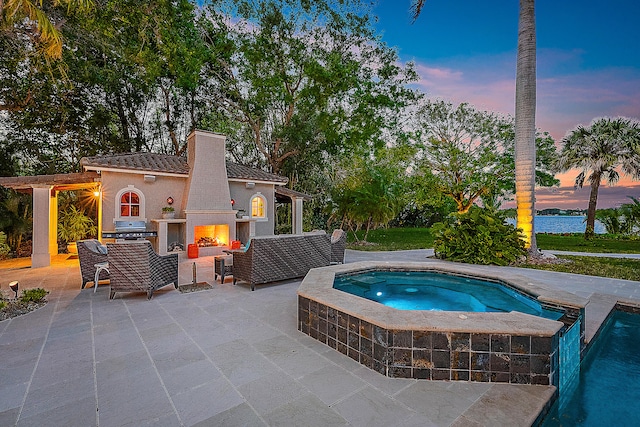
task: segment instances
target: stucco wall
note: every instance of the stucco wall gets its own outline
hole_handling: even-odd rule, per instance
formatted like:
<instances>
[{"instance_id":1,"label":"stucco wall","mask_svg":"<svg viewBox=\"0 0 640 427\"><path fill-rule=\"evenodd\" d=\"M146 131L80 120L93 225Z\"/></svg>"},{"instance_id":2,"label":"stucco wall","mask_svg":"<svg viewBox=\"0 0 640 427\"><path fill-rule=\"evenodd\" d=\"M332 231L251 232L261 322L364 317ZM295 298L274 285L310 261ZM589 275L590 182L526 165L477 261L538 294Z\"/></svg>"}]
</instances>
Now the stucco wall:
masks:
<instances>
[{"instance_id":1,"label":"stucco wall","mask_svg":"<svg viewBox=\"0 0 640 427\"><path fill-rule=\"evenodd\" d=\"M121 173L102 171L103 208L103 230L108 231L114 229L114 223L116 203L115 197L119 191L132 185L145 196L145 218L148 223L153 219L162 218L162 207L167 206L166 200L170 195L174 200L173 206L176 210L176 218L184 218L182 203L187 179L179 177L172 177L156 175L155 182L145 182L142 174ZM245 209L246 215L250 215L250 199L259 192L266 198L267 220L255 221L255 234L259 236L264 235L273 235L275 226L275 197L274 186L270 184L255 183L254 188L246 188L246 182L229 182L231 198L235 200L234 210Z\"/></svg>"},{"instance_id":2,"label":"stucco wall","mask_svg":"<svg viewBox=\"0 0 640 427\"><path fill-rule=\"evenodd\" d=\"M235 200L234 210L244 209L246 211L245 215L251 215L251 209L250 202L251 198L259 192L265 197L267 217L266 220L259 220L255 222L255 234L258 236L266 236L274 234L275 224L275 193L273 184L267 184L255 183L254 188L246 188L246 183L233 181L229 183L231 198Z\"/></svg>"},{"instance_id":3,"label":"stucco wall","mask_svg":"<svg viewBox=\"0 0 640 427\"><path fill-rule=\"evenodd\" d=\"M184 217L182 211L181 203L183 194L187 180L186 178L156 175L155 182L145 182L143 174L136 174L112 172L102 171L103 213L103 230L108 231L114 229L114 219L116 216L116 196L119 191L132 185L144 195L145 201L145 209L144 218L148 223L153 219L157 219L162 218L162 208L167 205L166 199L171 196L174 200L173 206L176 211L176 217Z\"/></svg>"}]
</instances>

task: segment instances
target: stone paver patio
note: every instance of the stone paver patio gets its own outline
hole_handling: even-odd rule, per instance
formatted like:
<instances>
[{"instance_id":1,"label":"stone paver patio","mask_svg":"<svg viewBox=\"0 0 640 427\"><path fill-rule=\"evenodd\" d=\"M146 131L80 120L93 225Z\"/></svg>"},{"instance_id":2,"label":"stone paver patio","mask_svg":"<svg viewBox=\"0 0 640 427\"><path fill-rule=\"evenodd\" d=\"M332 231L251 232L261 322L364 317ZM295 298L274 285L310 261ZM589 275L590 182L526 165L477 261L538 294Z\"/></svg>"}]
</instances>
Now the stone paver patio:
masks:
<instances>
[{"instance_id":1,"label":"stone paver patio","mask_svg":"<svg viewBox=\"0 0 640 427\"><path fill-rule=\"evenodd\" d=\"M19 280L21 289L41 287L51 291L44 309L0 323L0 425L5 426L138 426L142 425L175 426L267 426L384 426L424 426L531 425L553 392L553 387L461 382L422 381L387 378L366 368L296 330L297 301L296 291L300 281L290 281L272 285L259 285L254 293L244 283L234 287L229 276L223 285L213 281L212 258L197 258L197 280L214 284L212 290L183 294L168 286L156 292L150 302L143 293L120 293L110 302L108 285L81 290L78 261L58 257L51 267L35 269L9 262L0 262L0 286L6 293L8 281ZM596 278L521 269L517 273L593 300L587 311L587 320L603 315L617 299L640 303L640 282ZM347 261L374 260L425 261L428 250L381 253L347 251ZM192 282L192 259L180 264L180 284Z\"/></svg>"}]
</instances>

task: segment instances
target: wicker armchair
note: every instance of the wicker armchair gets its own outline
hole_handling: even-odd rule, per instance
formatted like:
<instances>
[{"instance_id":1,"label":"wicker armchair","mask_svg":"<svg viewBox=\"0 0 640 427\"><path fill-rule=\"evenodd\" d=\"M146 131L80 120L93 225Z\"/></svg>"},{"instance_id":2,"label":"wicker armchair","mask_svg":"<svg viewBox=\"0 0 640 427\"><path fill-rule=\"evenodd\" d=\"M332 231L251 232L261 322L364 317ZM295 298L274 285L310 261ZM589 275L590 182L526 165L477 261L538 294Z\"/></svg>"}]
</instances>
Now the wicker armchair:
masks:
<instances>
[{"instance_id":1,"label":"wicker armchair","mask_svg":"<svg viewBox=\"0 0 640 427\"><path fill-rule=\"evenodd\" d=\"M96 269L95 264L100 263L107 262L107 250L97 239L90 239L77 241L77 247L82 279L82 284L81 289L84 289L86 284L95 280ZM99 275L99 280L105 280L109 278L109 274L106 270L102 270Z\"/></svg>"},{"instance_id":2,"label":"wicker armchair","mask_svg":"<svg viewBox=\"0 0 640 427\"><path fill-rule=\"evenodd\" d=\"M301 277L307 274L308 269L330 265L331 251L329 239L325 234L312 234L308 235L286 235L251 238L246 251L233 251L233 280L234 286L238 280L249 282L252 292L256 284L272 282Z\"/></svg>"},{"instance_id":3,"label":"wicker armchair","mask_svg":"<svg viewBox=\"0 0 640 427\"><path fill-rule=\"evenodd\" d=\"M178 286L178 254L173 254L161 256L155 252L148 241L143 242L107 244L109 268L111 278L110 283L110 299L113 299L116 292L142 291L147 293L150 300L155 290L172 283L177 290Z\"/></svg>"},{"instance_id":4,"label":"wicker armchair","mask_svg":"<svg viewBox=\"0 0 640 427\"><path fill-rule=\"evenodd\" d=\"M341 229L337 229L333 231L330 239L331 245L331 263L334 264L338 263L340 264L344 263L345 253L347 238L347 233Z\"/></svg>"}]
</instances>

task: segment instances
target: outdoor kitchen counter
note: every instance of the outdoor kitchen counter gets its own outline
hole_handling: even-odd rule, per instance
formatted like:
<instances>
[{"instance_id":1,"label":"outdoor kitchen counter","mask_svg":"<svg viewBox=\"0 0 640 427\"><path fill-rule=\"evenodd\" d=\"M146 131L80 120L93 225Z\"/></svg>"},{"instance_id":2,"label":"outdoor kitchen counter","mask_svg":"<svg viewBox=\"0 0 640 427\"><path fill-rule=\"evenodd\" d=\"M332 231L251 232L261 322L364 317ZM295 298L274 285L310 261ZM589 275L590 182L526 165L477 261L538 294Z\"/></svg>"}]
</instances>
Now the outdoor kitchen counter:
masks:
<instances>
[{"instance_id":1,"label":"outdoor kitchen counter","mask_svg":"<svg viewBox=\"0 0 640 427\"><path fill-rule=\"evenodd\" d=\"M186 244L185 240L186 236L185 231L187 219L152 219L151 222L156 224L157 230L157 246L155 249L159 255L164 255L168 254L168 247L169 243L178 242L186 249Z\"/></svg>"}]
</instances>

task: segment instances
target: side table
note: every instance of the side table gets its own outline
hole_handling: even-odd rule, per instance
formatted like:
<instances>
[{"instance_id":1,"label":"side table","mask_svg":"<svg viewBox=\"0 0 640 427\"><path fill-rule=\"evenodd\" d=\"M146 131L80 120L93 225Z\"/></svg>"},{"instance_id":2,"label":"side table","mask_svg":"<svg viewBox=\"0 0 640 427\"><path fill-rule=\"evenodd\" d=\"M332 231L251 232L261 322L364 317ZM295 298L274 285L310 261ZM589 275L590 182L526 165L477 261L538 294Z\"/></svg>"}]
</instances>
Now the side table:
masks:
<instances>
[{"instance_id":1,"label":"side table","mask_svg":"<svg viewBox=\"0 0 640 427\"><path fill-rule=\"evenodd\" d=\"M220 275L220 283L222 284L226 275L233 275L233 255L220 255L214 257L214 281Z\"/></svg>"}]
</instances>

